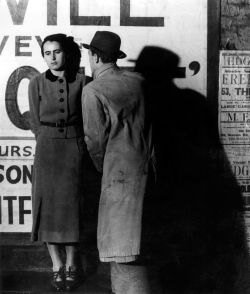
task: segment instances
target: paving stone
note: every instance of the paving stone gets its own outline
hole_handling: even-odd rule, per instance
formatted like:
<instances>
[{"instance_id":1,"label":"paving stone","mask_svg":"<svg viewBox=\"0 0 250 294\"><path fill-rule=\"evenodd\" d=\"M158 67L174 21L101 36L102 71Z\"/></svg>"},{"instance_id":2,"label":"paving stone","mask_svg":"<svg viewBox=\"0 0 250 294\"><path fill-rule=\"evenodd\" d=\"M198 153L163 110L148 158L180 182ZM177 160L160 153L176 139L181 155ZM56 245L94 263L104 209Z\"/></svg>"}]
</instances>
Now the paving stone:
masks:
<instances>
[{"instance_id":1,"label":"paving stone","mask_svg":"<svg viewBox=\"0 0 250 294\"><path fill-rule=\"evenodd\" d=\"M40 293L38 294L47 293L59 293L55 291L50 283L52 278L52 272L43 272L7 271L1 273L1 294L27 294L33 294ZM111 289L110 282L110 275L101 274L97 274L99 273L89 276L83 276L79 286L72 293L92 294L96 293L105 294L110 293ZM67 291L60 293L68 293Z\"/></svg>"},{"instance_id":2,"label":"paving stone","mask_svg":"<svg viewBox=\"0 0 250 294\"><path fill-rule=\"evenodd\" d=\"M3 245L0 247L1 253L1 266L2 270L11 270L32 271L32 270L43 271L50 270L52 266L51 260L46 246L28 245L22 245L18 246L12 245Z\"/></svg>"}]
</instances>

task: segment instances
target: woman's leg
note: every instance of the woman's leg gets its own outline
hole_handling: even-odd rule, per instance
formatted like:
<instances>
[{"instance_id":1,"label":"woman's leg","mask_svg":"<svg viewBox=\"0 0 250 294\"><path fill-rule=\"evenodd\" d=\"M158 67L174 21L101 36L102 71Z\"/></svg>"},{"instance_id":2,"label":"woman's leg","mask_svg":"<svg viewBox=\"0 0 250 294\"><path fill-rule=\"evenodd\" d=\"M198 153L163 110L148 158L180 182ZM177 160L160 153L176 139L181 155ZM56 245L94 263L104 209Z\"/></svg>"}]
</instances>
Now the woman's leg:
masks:
<instances>
[{"instance_id":1,"label":"woman's leg","mask_svg":"<svg viewBox=\"0 0 250 294\"><path fill-rule=\"evenodd\" d=\"M63 290L65 286L64 283L64 273L63 264L60 257L60 252L59 245L57 244L51 243L47 243L47 246L52 260L53 266L53 277L52 284L57 290L58 291Z\"/></svg>"},{"instance_id":2,"label":"woman's leg","mask_svg":"<svg viewBox=\"0 0 250 294\"><path fill-rule=\"evenodd\" d=\"M77 244L75 243L67 243L69 244L65 244L66 254L67 255L66 260L66 272L70 267L75 271L77 268Z\"/></svg>"},{"instance_id":3,"label":"woman's leg","mask_svg":"<svg viewBox=\"0 0 250 294\"><path fill-rule=\"evenodd\" d=\"M55 272L59 271L60 268L63 267L63 264L61 260L60 255L59 245L52 243L47 243L47 245L53 265L53 272ZM61 279L59 275L58 277L58 282Z\"/></svg>"},{"instance_id":4,"label":"woman's leg","mask_svg":"<svg viewBox=\"0 0 250 294\"><path fill-rule=\"evenodd\" d=\"M65 282L66 290L73 290L78 284L80 282L77 269L77 263L78 265L77 258L77 248L76 243L72 243L70 244L65 244L66 254L67 254L66 261L66 266L65 271L66 269L65 276L66 280Z\"/></svg>"}]
</instances>

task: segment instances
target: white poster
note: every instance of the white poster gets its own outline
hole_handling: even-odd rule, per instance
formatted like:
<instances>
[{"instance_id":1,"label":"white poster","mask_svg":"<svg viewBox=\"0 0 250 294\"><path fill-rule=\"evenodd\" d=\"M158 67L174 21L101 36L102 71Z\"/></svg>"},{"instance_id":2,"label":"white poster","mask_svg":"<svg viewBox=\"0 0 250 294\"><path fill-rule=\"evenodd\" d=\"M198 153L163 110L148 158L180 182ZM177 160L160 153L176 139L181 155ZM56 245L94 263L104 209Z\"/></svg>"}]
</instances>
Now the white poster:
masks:
<instances>
[{"instance_id":1,"label":"white poster","mask_svg":"<svg viewBox=\"0 0 250 294\"><path fill-rule=\"evenodd\" d=\"M207 59L207 0L74 0L0 0L0 232L29 232L31 228L31 190L32 172L35 147L35 141L26 118L29 110L27 93L29 81L34 75L46 71L47 67L41 55L40 46L43 39L48 35L56 33L63 33L74 37L82 52L81 67L85 67L85 73L90 75L87 50L82 48L81 43L89 43L97 30L107 30L112 31L120 35L122 41L121 50L127 54L127 58L119 61L117 65L126 67L135 65L128 59L137 59L142 49L147 45L158 46L172 51L180 57L180 65L184 70L184 78L174 80L178 87L184 88L188 87L206 95Z\"/></svg>"},{"instance_id":2,"label":"white poster","mask_svg":"<svg viewBox=\"0 0 250 294\"><path fill-rule=\"evenodd\" d=\"M247 234L247 240L250 250L250 111L250 51L220 51L220 64L219 115L219 130L221 142L230 165L232 174L237 182L245 203L243 219L245 222Z\"/></svg>"}]
</instances>

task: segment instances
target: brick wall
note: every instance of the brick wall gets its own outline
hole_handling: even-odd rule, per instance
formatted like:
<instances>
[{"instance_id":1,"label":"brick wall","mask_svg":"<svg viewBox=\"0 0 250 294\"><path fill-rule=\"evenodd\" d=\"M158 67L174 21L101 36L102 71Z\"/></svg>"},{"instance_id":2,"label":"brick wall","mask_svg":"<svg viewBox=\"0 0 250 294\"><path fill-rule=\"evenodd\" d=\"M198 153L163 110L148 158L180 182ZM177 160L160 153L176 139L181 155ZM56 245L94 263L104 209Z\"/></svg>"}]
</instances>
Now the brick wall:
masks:
<instances>
[{"instance_id":1,"label":"brick wall","mask_svg":"<svg viewBox=\"0 0 250 294\"><path fill-rule=\"evenodd\" d=\"M220 49L237 50L250 50L250 0L221 0L221 40Z\"/></svg>"}]
</instances>

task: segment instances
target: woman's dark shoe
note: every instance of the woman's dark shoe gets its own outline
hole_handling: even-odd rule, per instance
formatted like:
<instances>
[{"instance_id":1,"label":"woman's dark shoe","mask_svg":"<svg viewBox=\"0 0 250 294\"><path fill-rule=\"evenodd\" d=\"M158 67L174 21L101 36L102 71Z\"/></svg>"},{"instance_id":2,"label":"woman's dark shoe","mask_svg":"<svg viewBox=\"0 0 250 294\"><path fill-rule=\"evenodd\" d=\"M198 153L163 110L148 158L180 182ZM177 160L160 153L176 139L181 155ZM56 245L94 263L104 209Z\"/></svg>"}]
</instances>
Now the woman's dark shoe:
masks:
<instances>
[{"instance_id":1,"label":"woman's dark shoe","mask_svg":"<svg viewBox=\"0 0 250 294\"><path fill-rule=\"evenodd\" d=\"M53 279L51 283L53 286L57 291L61 291L64 290L65 286L64 279L64 271L63 267L60 267L59 271L55 272L53 272ZM59 277L59 279L61 280L57 281Z\"/></svg>"},{"instance_id":2,"label":"woman's dark shoe","mask_svg":"<svg viewBox=\"0 0 250 294\"><path fill-rule=\"evenodd\" d=\"M70 291L76 288L79 283L79 275L77 271L76 271L71 267L69 267L68 271L65 272L65 286L66 290Z\"/></svg>"}]
</instances>

